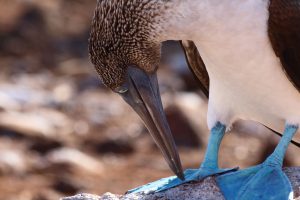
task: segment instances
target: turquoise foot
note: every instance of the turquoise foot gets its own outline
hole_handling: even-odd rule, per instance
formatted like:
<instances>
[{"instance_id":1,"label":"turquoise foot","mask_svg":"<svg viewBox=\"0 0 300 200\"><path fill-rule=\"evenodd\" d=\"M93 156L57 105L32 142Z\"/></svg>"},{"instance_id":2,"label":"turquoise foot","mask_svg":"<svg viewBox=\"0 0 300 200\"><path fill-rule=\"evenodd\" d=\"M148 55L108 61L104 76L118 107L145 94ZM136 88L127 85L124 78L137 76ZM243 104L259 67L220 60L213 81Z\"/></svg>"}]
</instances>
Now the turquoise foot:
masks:
<instances>
[{"instance_id":1,"label":"turquoise foot","mask_svg":"<svg viewBox=\"0 0 300 200\"><path fill-rule=\"evenodd\" d=\"M280 167L272 166L262 164L257 166L231 173L230 173L217 177L217 183L226 199L231 200L286 200L291 198L292 192L292 188L290 183L287 177L284 173Z\"/></svg>"},{"instance_id":2,"label":"turquoise foot","mask_svg":"<svg viewBox=\"0 0 300 200\"><path fill-rule=\"evenodd\" d=\"M161 179L147 184L134 189L128 191L127 193L147 193L160 192L180 185L189 182L202 180L208 176L224 174L225 173L236 171L239 168L223 169L216 169L201 168L197 169L189 169L184 171L185 180L181 180L175 176L173 176Z\"/></svg>"},{"instance_id":3,"label":"turquoise foot","mask_svg":"<svg viewBox=\"0 0 300 200\"><path fill-rule=\"evenodd\" d=\"M227 200L284 200L293 199L293 194L292 187L289 180L282 170L282 166L283 160L285 154L289 143L294 135L298 131L298 126L292 125L287 125L284 133L282 138L272 154L267 158L265 162L259 165L246 169L217 177L217 182L223 194Z\"/></svg>"}]
</instances>

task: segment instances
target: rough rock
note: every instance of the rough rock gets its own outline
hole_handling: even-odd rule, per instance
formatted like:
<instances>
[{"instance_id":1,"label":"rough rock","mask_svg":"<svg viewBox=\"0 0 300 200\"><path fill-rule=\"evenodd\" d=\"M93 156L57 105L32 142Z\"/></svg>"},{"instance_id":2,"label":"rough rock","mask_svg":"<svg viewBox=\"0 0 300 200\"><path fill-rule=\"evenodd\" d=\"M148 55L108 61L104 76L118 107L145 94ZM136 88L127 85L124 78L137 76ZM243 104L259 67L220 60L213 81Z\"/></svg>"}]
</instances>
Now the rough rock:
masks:
<instances>
[{"instance_id":1,"label":"rough rock","mask_svg":"<svg viewBox=\"0 0 300 200\"><path fill-rule=\"evenodd\" d=\"M61 200L159 200L204 200L223 200L224 198L219 189L216 183L214 178L210 177L202 181L191 183L185 184L175 188L170 189L166 191L154 194L131 194L119 195L108 193L103 194L102 196L98 196L89 194L81 194L71 197L61 198ZM294 198L298 199L300 195L300 167L293 167L291 168L285 168L284 170L287 175L292 183L293 187L294 194Z\"/></svg>"}]
</instances>

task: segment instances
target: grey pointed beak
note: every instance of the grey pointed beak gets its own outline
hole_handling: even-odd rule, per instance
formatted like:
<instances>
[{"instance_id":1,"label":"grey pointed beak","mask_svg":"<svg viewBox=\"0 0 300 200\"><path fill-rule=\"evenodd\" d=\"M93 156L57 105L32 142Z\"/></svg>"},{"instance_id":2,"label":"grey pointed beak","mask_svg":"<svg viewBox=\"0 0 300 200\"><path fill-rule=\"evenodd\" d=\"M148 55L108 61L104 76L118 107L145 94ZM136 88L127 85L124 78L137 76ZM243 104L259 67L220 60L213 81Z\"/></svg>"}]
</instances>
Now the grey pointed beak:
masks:
<instances>
[{"instance_id":1,"label":"grey pointed beak","mask_svg":"<svg viewBox=\"0 0 300 200\"><path fill-rule=\"evenodd\" d=\"M184 179L183 171L177 149L168 124L163 108L159 91L157 77L155 73L150 75L146 73L142 70L135 67L129 67L128 72L127 82L125 87L126 89L119 93L123 98L136 112L140 116L155 142L161 151L163 155L169 166L172 170L180 179Z\"/></svg>"}]
</instances>

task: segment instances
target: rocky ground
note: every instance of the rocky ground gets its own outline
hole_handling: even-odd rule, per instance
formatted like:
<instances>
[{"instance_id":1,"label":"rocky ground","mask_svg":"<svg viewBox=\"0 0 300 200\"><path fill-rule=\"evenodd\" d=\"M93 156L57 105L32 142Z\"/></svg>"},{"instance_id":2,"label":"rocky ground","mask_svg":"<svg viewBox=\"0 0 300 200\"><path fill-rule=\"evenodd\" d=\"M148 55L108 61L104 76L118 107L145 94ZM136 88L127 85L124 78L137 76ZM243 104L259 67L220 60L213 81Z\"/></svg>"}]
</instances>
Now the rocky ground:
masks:
<instances>
[{"instance_id":1,"label":"rocky ground","mask_svg":"<svg viewBox=\"0 0 300 200\"><path fill-rule=\"evenodd\" d=\"M0 81L0 200L52 200L82 192L98 194L109 192L121 194L131 188L165 176L172 174L140 120L123 101L120 97L106 89L100 82L89 60L87 46L90 24L96 0L0 0L0 64L1 68ZM187 69L182 53L177 43L169 42L164 44L162 64L159 71L159 78L162 97L170 125L178 146L184 168L197 167L202 159L208 136L205 117L207 102L197 87L197 83ZM238 132L232 132L226 136L221 148L220 164L223 168L235 166L246 167L262 161L272 150L278 141L278 137L254 123L246 123L252 128ZM291 145L286 157L285 166L300 165L299 149Z\"/></svg>"},{"instance_id":2,"label":"rocky ground","mask_svg":"<svg viewBox=\"0 0 300 200\"><path fill-rule=\"evenodd\" d=\"M142 193L119 195L114 194L110 193L106 193L101 196L94 195L88 194L80 194L70 197L63 198L60 200L159 200L219 200L225 200L223 195L218 186L214 177L210 177L201 181L189 183L184 184L168 190L157 193ZM291 167L289 168L285 168L284 170L292 184L293 190L292 196L294 200L300 200L300 179L299 175L300 167Z\"/></svg>"}]
</instances>

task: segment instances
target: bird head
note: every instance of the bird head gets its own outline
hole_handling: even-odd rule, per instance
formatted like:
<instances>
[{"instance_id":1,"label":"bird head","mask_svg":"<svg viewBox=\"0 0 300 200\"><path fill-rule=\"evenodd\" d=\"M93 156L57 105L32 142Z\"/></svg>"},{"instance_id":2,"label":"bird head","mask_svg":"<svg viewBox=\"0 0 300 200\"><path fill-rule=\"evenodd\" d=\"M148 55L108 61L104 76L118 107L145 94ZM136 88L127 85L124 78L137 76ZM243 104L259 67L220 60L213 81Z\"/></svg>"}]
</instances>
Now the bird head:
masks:
<instances>
[{"instance_id":1,"label":"bird head","mask_svg":"<svg viewBox=\"0 0 300 200\"><path fill-rule=\"evenodd\" d=\"M158 25L161 18L159 17L161 13L165 12L166 0L98 0L92 24L89 46L90 56L93 63L103 83L113 91L120 95L136 112L141 118L158 146L162 152L167 162L174 173L180 178L184 178L178 152L167 121L163 109L161 101L156 73L160 60L160 43L157 39L157 35L161 31Z\"/></svg>"}]
</instances>

